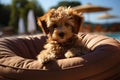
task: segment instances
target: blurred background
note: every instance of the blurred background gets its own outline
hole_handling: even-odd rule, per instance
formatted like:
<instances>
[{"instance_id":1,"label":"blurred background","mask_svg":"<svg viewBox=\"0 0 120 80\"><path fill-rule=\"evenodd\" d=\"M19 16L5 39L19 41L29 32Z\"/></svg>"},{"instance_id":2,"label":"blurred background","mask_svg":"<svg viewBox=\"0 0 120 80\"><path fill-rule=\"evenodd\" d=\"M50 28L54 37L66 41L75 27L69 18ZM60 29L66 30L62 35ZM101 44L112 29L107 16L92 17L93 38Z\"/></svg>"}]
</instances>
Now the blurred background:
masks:
<instances>
[{"instance_id":1,"label":"blurred background","mask_svg":"<svg viewBox=\"0 0 120 80\"><path fill-rule=\"evenodd\" d=\"M0 0L0 37L12 36L17 35L26 35L37 34L42 33L40 28L38 27L37 22L37 17L41 16L50 9L52 8L56 8L60 6L69 6L79 12L82 12L84 17L84 22L81 28L80 29L81 32L88 32L97 34L101 34L109 36L120 40L120 11L119 7L120 3L120 0L82 0Z\"/></svg>"}]
</instances>

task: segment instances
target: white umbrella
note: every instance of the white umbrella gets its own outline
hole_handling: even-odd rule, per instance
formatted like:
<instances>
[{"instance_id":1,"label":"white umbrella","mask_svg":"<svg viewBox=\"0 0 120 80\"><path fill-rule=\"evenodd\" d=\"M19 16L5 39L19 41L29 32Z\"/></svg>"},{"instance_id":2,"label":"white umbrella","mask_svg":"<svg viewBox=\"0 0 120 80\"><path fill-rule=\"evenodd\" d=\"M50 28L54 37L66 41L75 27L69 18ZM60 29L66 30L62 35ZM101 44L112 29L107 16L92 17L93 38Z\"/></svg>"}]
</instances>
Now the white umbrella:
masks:
<instances>
[{"instance_id":1,"label":"white umbrella","mask_svg":"<svg viewBox=\"0 0 120 80\"><path fill-rule=\"evenodd\" d=\"M36 31L36 27L35 18L33 10L29 10L27 18L28 22L27 32L28 31L30 33L34 33Z\"/></svg>"},{"instance_id":2,"label":"white umbrella","mask_svg":"<svg viewBox=\"0 0 120 80\"><path fill-rule=\"evenodd\" d=\"M108 23L108 19L120 18L118 16L112 15L108 13L105 13L97 17L97 19L106 19L106 23Z\"/></svg>"},{"instance_id":3,"label":"white umbrella","mask_svg":"<svg viewBox=\"0 0 120 80\"><path fill-rule=\"evenodd\" d=\"M97 17L99 19L106 19L117 18L117 16L106 13L103 14Z\"/></svg>"},{"instance_id":4,"label":"white umbrella","mask_svg":"<svg viewBox=\"0 0 120 80\"><path fill-rule=\"evenodd\" d=\"M24 22L23 18L20 18L18 24L18 33L20 34L24 34L25 33L25 29Z\"/></svg>"}]
</instances>

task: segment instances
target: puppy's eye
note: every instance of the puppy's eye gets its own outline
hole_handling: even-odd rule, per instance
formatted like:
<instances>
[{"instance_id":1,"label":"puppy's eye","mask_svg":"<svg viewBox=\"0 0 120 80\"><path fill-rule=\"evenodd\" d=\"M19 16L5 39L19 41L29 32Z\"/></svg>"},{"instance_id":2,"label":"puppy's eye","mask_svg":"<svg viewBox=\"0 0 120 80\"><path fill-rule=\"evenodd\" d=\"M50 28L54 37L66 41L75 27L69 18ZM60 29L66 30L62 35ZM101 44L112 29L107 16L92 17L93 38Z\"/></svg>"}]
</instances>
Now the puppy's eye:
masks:
<instances>
[{"instance_id":1,"label":"puppy's eye","mask_svg":"<svg viewBox=\"0 0 120 80\"><path fill-rule=\"evenodd\" d=\"M51 26L54 28L57 28L57 25L55 24Z\"/></svg>"},{"instance_id":2,"label":"puppy's eye","mask_svg":"<svg viewBox=\"0 0 120 80\"><path fill-rule=\"evenodd\" d=\"M73 19L73 18L70 14L69 20Z\"/></svg>"},{"instance_id":3,"label":"puppy's eye","mask_svg":"<svg viewBox=\"0 0 120 80\"><path fill-rule=\"evenodd\" d=\"M67 27L67 26L71 26L67 23L63 24Z\"/></svg>"},{"instance_id":4,"label":"puppy's eye","mask_svg":"<svg viewBox=\"0 0 120 80\"><path fill-rule=\"evenodd\" d=\"M69 19L72 20L74 18L72 17Z\"/></svg>"}]
</instances>

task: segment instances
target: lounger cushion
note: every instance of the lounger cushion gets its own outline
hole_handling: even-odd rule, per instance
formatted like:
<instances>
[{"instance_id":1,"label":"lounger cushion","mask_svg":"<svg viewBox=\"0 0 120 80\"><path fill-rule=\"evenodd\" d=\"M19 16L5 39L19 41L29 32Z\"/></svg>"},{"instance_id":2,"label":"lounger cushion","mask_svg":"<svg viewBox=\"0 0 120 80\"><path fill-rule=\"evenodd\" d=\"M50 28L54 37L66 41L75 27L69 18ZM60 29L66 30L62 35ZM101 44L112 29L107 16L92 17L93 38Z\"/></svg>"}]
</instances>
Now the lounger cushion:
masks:
<instances>
[{"instance_id":1,"label":"lounger cushion","mask_svg":"<svg viewBox=\"0 0 120 80\"><path fill-rule=\"evenodd\" d=\"M37 61L36 57L41 50L43 49L43 45L44 45L46 41L46 37L43 35L25 36L13 37L1 38L0 41L0 80L120 80L120 42L112 38L104 36L92 34L79 33L79 38L82 38L82 45L92 51L87 54L79 57L75 57L67 59L61 59L54 61L52 61L46 64L42 64L38 61Z\"/></svg>"}]
</instances>

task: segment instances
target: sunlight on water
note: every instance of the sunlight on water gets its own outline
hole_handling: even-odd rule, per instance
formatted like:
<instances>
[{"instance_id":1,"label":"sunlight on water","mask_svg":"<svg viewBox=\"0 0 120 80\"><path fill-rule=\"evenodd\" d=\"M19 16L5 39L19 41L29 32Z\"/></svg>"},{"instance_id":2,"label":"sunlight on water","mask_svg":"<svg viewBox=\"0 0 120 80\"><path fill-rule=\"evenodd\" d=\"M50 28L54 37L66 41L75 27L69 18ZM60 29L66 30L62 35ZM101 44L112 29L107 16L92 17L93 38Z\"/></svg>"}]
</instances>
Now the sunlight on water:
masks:
<instances>
[{"instance_id":1,"label":"sunlight on water","mask_svg":"<svg viewBox=\"0 0 120 80\"><path fill-rule=\"evenodd\" d=\"M120 33L110 33L105 35L107 35L107 36L118 39L119 41L120 39Z\"/></svg>"}]
</instances>

